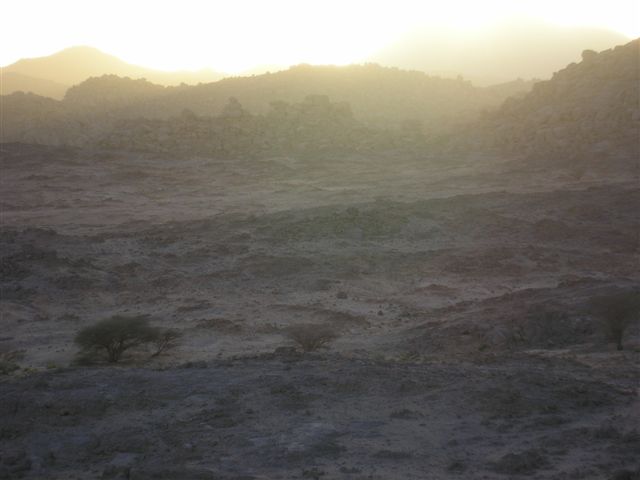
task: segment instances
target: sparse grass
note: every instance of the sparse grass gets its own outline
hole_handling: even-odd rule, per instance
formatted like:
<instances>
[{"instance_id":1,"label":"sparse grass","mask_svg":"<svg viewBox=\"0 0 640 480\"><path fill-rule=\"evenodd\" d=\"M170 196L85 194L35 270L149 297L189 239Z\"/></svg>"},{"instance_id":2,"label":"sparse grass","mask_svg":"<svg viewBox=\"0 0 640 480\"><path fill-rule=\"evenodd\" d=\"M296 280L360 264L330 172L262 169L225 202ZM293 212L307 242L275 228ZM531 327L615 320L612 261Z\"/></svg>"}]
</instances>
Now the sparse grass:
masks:
<instances>
[{"instance_id":1,"label":"sparse grass","mask_svg":"<svg viewBox=\"0 0 640 480\"><path fill-rule=\"evenodd\" d=\"M8 375L12 373L20 368L17 364L11 361L1 360L0 361L0 375Z\"/></svg>"},{"instance_id":2,"label":"sparse grass","mask_svg":"<svg viewBox=\"0 0 640 480\"><path fill-rule=\"evenodd\" d=\"M396 359L398 363L419 363L423 360L422 356L419 352L413 351L408 351L400 354Z\"/></svg>"},{"instance_id":3,"label":"sparse grass","mask_svg":"<svg viewBox=\"0 0 640 480\"><path fill-rule=\"evenodd\" d=\"M390 460L405 460L411 458L411 453L403 451L397 451L384 449L376 452L373 457L377 459Z\"/></svg>"},{"instance_id":4,"label":"sparse grass","mask_svg":"<svg viewBox=\"0 0 640 480\"><path fill-rule=\"evenodd\" d=\"M8 375L20 369L20 367L16 361L21 360L25 357L25 350L14 350L12 351L8 351L0 354L0 375Z\"/></svg>"},{"instance_id":5,"label":"sparse grass","mask_svg":"<svg viewBox=\"0 0 640 480\"><path fill-rule=\"evenodd\" d=\"M422 415L418 412L404 408L403 409L395 410L388 416L392 419L414 420L420 418Z\"/></svg>"},{"instance_id":6,"label":"sparse grass","mask_svg":"<svg viewBox=\"0 0 640 480\"><path fill-rule=\"evenodd\" d=\"M237 323L231 320L224 318L210 318L208 319L202 319L196 324L196 328L201 329L209 329L214 330L220 333L231 334L237 334L242 332L242 327Z\"/></svg>"}]
</instances>

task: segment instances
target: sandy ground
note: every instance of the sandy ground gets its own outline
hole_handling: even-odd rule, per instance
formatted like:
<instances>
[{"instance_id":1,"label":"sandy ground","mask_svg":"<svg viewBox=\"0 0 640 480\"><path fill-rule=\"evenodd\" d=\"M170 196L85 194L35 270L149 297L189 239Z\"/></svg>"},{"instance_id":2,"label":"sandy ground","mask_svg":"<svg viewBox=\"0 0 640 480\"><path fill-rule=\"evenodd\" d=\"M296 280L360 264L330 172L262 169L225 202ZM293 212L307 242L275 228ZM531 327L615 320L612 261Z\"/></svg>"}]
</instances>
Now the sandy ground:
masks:
<instances>
[{"instance_id":1,"label":"sandy ground","mask_svg":"<svg viewBox=\"0 0 640 480\"><path fill-rule=\"evenodd\" d=\"M372 158L340 157L233 162L2 144L2 326L0 354L21 368L1 377L0 478L320 478L387 479L420 478L638 478L640 444L638 387L639 333L636 326L626 333L626 351L616 352L587 306L589 299L622 287L637 288L640 196L637 179L615 173L528 168L490 159ZM184 335L179 347L152 361L144 351L125 356L121 365L77 365L73 337L80 328L112 314L149 314L155 325L177 327ZM276 348L294 346L285 334L287 326L307 322L330 324L341 336L325 350L309 355Z\"/></svg>"}]
</instances>

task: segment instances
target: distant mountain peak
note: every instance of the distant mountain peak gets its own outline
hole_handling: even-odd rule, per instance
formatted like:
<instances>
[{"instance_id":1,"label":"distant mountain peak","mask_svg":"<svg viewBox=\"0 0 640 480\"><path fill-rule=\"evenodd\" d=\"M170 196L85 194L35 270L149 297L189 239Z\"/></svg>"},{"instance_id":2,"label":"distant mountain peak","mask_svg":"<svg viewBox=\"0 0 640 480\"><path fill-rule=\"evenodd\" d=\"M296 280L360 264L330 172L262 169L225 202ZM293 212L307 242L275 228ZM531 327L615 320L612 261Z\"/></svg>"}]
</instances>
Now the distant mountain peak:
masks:
<instances>
[{"instance_id":1,"label":"distant mountain peak","mask_svg":"<svg viewBox=\"0 0 640 480\"><path fill-rule=\"evenodd\" d=\"M144 78L151 82L163 85L170 85L206 83L221 79L223 75L210 70L204 70L197 72L166 72L147 68L126 62L117 57L92 46L80 45L69 47L48 56L22 59L12 64L2 68L2 75L9 74L17 74L37 80L43 85L50 81L67 87L78 84L92 77L98 77L109 74L135 79ZM3 94L8 94L14 91L32 91L37 94L51 96L50 90L37 90L38 82L30 81L28 85L21 85L15 81L11 84L11 89L3 88Z\"/></svg>"}]
</instances>

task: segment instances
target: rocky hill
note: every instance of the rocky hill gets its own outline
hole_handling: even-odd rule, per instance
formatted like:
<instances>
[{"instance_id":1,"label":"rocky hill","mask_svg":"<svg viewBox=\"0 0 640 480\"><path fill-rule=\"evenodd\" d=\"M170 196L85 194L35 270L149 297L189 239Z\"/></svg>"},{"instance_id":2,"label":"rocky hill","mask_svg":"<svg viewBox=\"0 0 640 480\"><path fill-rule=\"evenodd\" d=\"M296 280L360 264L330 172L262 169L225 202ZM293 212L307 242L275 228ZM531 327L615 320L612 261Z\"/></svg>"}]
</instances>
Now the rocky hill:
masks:
<instances>
[{"instance_id":1,"label":"rocky hill","mask_svg":"<svg viewBox=\"0 0 640 480\"><path fill-rule=\"evenodd\" d=\"M601 52L585 51L582 60L556 73L551 80L536 83L528 94L531 82L519 81L480 89L463 80L448 80L376 65L341 67L298 66L278 73L236 78L195 86L164 87L145 81L108 75L88 80L70 90L62 102L33 95L17 94L3 97L2 142L12 141L153 151L166 151L234 157L332 149L369 152L373 150L422 149L423 153L485 154L512 159L536 159L531 165L541 165L541 160L576 166L624 164L634 168L640 155L639 41Z\"/></svg>"},{"instance_id":2,"label":"rocky hill","mask_svg":"<svg viewBox=\"0 0 640 480\"><path fill-rule=\"evenodd\" d=\"M577 159L592 159L596 161L609 162L631 160L636 162L640 156L640 39L621 46L598 53L590 50L583 51L581 63L574 63L556 73L551 80L537 83L530 93L520 98L510 98L497 111L487 114L475 127L475 133L470 136L471 141L465 144L465 148L494 151L524 158L547 158L554 161L572 162ZM463 138L461 134L455 142Z\"/></svg>"},{"instance_id":3,"label":"rocky hill","mask_svg":"<svg viewBox=\"0 0 640 480\"><path fill-rule=\"evenodd\" d=\"M68 90L64 98L64 106L73 109L94 109L117 110L148 99L164 95L168 88L150 82L145 79L132 79L128 77L119 77L115 75L104 75L100 77L92 77Z\"/></svg>"},{"instance_id":4,"label":"rocky hill","mask_svg":"<svg viewBox=\"0 0 640 480\"><path fill-rule=\"evenodd\" d=\"M426 131L435 135L454 125L476 119L482 110L498 107L507 97L528 92L535 82L519 80L489 87L479 88L461 78L451 79L429 76L422 72L383 67L375 64L355 65L345 67L300 65L275 73L230 78L192 86L182 85L164 88L159 85L169 83L156 80L152 72L127 69L111 58L107 68L84 69L72 74L84 80L68 90L63 102L65 108L74 112L79 109L83 114L90 110L123 118L139 118L166 119L180 114L186 108L199 115L211 116L218 115L230 97L236 97L248 111L254 114L267 114L273 101L302 102L308 95L328 95L333 101L350 103L355 116L366 125L381 128L396 128L408 121L419 121ZM28 72L37 71L19 62L3 70L8 72L19 68ZM83 60L75 62L72 70L79 68L76 64L96 63ZM48 57L44 66L58 64ZM38 90L32 89L33 93L44 94Z\"/></svg>"},{"instance_id":5,"label":"rocky hill","mask_svg":"<svg viewBox=\"0 0 640 480\"><path fill-rule=\"evenodd\" d=\"M477 119L483 109L495 108L508 96L527 92L533 83L521 80L479 89L461 78L454 80L430 77L420 72L412 72L372 65L341 67L321 67L301 65L279 73L226 79L218 82L193 86L162 87L142 79L124 78L112 75L91 78L70 89L62 101L55 102L19 94L4 98L2 141L39 142L46 137L49 144L86 146L108 137L113 129L119 130L124 123L129 129L137 122L140 126L155 122L171 122L187 110L197 117L216 117L223 113L230 98L236 98L249 115L273 117L273 104L304 104L308 97L327 97L337 104L348 103L355 119L365 128L389 131L410 131L432 137L442 134L455 125ZM38 102L48 106L45 112L40 112L33 106Z\"/></svg>"},{"instance_id":6,"label":"rocky hill","mask_svg":"<svg viewBox=\"0 0 640 480\"><path fill-rule=\"evenodd\" d=\"M272 101L301 102L309 95L326 95L336 102L349 102L357 119L372 127L396 127L408 120L416 120L422 123L425 131L438 132L453 124L475 118L482 109L498 107L508 96L530 90L533 82L515 82L489 88L479 88L460 78L455 80L429 76L422 72L383 67L375 64L342 67L299 65L284 71L253 76L229 78L217 82L179 89L173 89L161 98L153 98L131 106L125 114L131 117L166 118L180 113L185 107L200 115L218 115L230 97L236 97L249 112L257 114L268 113Z\"/></svg>"},{"instance_id":7,"label":"rocky hill","mask_svg":"<svg viewBox=\"0 0 640 480\"><path fill-rule=\"evenodd\" d=\"M356 117L366 125L381 128L395 128L407 121L419 121L425 130L434 134L454 124L476 118L483 109L496 107L509 96L525 93L531 89L533 82L520 80L479 89L461 78L455 80L429 76L421 72L407 71L368 64L343 67L300 65L281 72L245 77L228 78L217 82L192 86L167 87L163 89L142 80L135 82L111 75L90 79L70 89L64 101L70 106L108 110L122 118L144 118L163 119L178 115L186 108L199 115L218 116L230 97L236 97L248 111L254 114L266 114L275 100L293 103L302 102L308 95L326 95L336 102L349 102ZM115 97L126 99L126 102L112 101Z\"/></svg>"}]
</instances>

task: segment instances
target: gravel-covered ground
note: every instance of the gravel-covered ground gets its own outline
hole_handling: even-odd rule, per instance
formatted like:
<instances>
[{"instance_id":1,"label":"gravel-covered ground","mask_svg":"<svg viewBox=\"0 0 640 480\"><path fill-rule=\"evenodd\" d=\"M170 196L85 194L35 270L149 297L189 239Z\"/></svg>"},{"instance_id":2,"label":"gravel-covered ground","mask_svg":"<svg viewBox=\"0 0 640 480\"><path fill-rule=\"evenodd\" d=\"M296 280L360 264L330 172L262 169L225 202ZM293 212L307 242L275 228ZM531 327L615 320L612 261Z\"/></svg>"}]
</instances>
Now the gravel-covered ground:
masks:
<instances>
[{"instance_id":1,"label":"gravel-covered ground","mask_svg":"<svg viewBox=\"0 0 640 480\"><path fill-rule=\"evenodd\" d=\"M449 163L447 159L395 158L272 159L228 162L198 158L180 160L146 154L7 144L2 146L2 181L0 383L0 478L351 479L530 478L627 479L640 478L639 330L632 325L625 334L625 351L616 351L588 303L593 297L638 288L639 196L636 178L601 171L537 170L475 158ZM114 314L148 314L154 325L177 328L183 335L179 347L151 360L146 350L128 352L117 366L80 363L72 337L83 327ZM287 335L288 327L304 322L330 326L339 337L321 352L301 354Z\"/></svg>"},{"instance_id":2,"label":"gravel-covered ground","mask_svg":"<svg viewBox=\"0 0 640 480\"><path fill-rule=\"evenodd\" d=\"M170 368L67 368L3 382L2 421L2 474L38 478L182 478L186 479L311 478L379 479L400 478L509 478L522 475L531 478L633 478L640 449L640 433L636 426L638 413L636 352L608 358L606 365L593 367L574 356L551 358L533 354L490 356L474 362L447 362L443 359L413 363L359 360L329 355L271 355L188 364Z\"/></svg>"}]
</instances>

